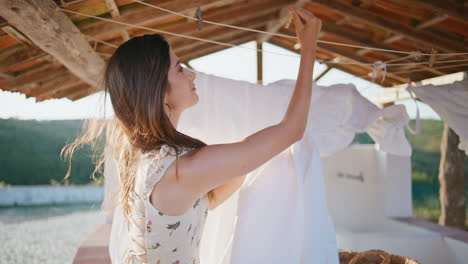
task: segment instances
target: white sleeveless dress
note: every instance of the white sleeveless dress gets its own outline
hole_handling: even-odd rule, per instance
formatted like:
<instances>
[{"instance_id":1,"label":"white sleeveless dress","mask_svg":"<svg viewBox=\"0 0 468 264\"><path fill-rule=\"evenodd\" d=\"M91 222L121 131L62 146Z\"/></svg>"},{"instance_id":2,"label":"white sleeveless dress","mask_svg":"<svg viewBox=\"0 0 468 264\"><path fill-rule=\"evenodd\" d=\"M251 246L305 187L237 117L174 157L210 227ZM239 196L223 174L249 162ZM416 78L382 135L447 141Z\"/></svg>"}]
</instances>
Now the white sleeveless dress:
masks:
<instances>
[{"instance_id":1,"label":"white sleeveless dress","mask_svg":"<svg viewBox=\"0 0 468 264\"><path fill-rule=\"evenodd\" d=\"M176 158L174 150L167 145L163 145L159 152L159 160L156 156L143 155L135 182L135 191L132 196L135 200L132 204L132 221L128 235L129 242L127 247L121 247L118 259L112 259L113 263L136 263L165 264L200 264L199 252L200 242L208 212L208 196L206 194L198 198L190 208L184 214L177 216L172 216L163 213L150 203L150 197L155 185L163 176L167 169ZM116 232L121 232L125 228L121 227L112 230L111 235L121 235ZM139 261L134 257L136 255L146 256L147 262ZM183 150L179 157L187 153L190 150ZM110 249L111 252L116 249Z\"/></svg>"}]
</instances>

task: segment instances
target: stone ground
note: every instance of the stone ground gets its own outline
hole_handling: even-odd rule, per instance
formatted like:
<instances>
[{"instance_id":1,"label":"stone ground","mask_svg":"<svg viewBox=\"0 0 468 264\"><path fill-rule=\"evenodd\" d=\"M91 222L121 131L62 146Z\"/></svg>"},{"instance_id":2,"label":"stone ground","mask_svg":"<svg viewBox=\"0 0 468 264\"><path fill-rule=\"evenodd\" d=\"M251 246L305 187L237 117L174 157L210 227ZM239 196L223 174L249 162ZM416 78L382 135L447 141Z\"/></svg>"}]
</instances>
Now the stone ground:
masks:
<instances>
[{"instance_id":1,"label":"stone ground","mask_svg":"<svg viewBox=\"0 0 468 264\"><path fill-rule=\"evenodd\" d=\"M73 258L82 240L97 229L99 225L103 222L102 218L98 210L95 208L91 210L84 210L64 213L63 209L61 214L26 215L16 212L12 215L12 210L20 211L24 209L0 209L0 259L2 264L24 263L33 264L39 263L58 264L72 263Z\"/></svg>"}]
</instances>

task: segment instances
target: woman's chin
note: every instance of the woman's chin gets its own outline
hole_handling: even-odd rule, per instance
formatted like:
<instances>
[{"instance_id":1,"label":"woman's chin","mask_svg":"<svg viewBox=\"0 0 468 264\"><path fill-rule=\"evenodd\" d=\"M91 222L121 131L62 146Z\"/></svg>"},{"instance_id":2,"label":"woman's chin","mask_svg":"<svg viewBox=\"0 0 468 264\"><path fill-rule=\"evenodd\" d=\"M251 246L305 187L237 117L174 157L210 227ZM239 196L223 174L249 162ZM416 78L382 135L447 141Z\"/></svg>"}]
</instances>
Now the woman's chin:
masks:
<instances>
[{"instance_id":1,"label":"woman's chin","mask_svg":"<svg viewBox=\"0 0 468 264\"><path fill-rule=\"evenodd\" d=\"M199 101L199 97L198 94L195 93L195 96L196 98L193 103L192 106L197 105Z\"/></svg>"}]
</instances>

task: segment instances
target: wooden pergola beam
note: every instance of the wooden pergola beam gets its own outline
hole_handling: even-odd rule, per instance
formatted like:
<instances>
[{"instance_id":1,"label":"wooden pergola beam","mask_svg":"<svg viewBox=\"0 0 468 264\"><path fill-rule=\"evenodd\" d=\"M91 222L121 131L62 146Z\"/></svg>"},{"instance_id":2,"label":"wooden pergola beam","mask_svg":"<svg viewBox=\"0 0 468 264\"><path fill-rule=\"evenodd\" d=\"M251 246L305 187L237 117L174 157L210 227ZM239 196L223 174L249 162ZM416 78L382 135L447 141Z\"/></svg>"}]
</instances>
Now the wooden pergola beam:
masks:
<instances>
[{"instance_id":1,"label":"wooden pergola beam","mask_svg":"<svg viewBox=\"0 0 468 264\"><path fill-rule=\"evenodd\" d=\"M361 4L359 6L362 8L368 8L373 5L376 1L377 0L361 0Z\"/></svg>"},{"instance_id":2,"label":"wooden pergola beam","mask_svg":"<svg viewBox=\"0 0 468 264\"><path fill-rule=\"evenodd\" d=\"M446 19L447 17L447 15L442 14L444 15L439 15L432 18L426 21L419 24L414 28L418 29L423 29L429 27ZM404 36L400 35L394 35L382 41L382 43L387 44L403 39ZM358 51L358 54L361 55L367 54L371 50L363 49Z\"/></svg>"},{"instance_id":3,"label":"wooden pergola beam","mask_svg":"<svg viewBox=\"0 0 468 264\"><path fill-rule=\"evenodd\" d=\"M75 101L90 95L97 92L99 92L101 91L94 88L95 87L88 86L90 87L80 89L77 91L66 95L64 96L73 101Z\"/></svg>"},{"instance_id":4,"label":"wooden pergola beam","mask_svg":"<svg viewBox=\"0 0 468 264\"><path fill-rule=\"evenodd\" d=\"M66 72L41 85L40 87L37 87L28 92L28 95L33 96L50 96L56 91L63 89L65 89L72 84L77 83L82 81L74 75L68 72Z\"/></svg>"},{"instance_id":5,"label":"wooden pergola beam","mask_svg":"<svg viewBox=\"0 0 468 264\"><path fill-rule=\"evenodd\" d=\"M23 88L29 88L28 94L35 95L42 97L51 97L53 92L60 89L60 86L50 86L45 83L43 77L50 75L44 74L49 70L47 66L44 66L42 71L32 75L31 74L23 75L19 80L19 78L12 80L9 85L13 87L19 87L19 85L27 85ZM179 30L186 33L193 32L191 35L193 36L215 40L221 40L230 39L233 35L237 35L243 31L241 31L234 29L225 29L222 27L216 26L212 26L205 30L201 31L190 31L190 27L188 27L187 23L178 23L173 27L178 26ZM278 11L278 6L274 8L271 8L264 11L265 15L258 17L251 15L247 16L248 20L245 21L237 20L242 22L234 25L245 27L254 28L258 28L265 25L266 21L274 18L274 12ZM173 37L169 40L179 40L178 42L173 41L171 45L180 56L186 53L190 52L202 43L195 41L191 41L187 42L185 38ZM102 46L96 51L106 51L111 53L120 43L120 39L116 39L109 42L107 46ZM42 83L34 86L27 86L28 83Z\"/></svg>"},{"instance_id":6,"label":"wooden pergola beam","mask_svg":"<svg viewBox=\"0 0 468 264\"><path fill-rule=\"evenodd\" d=\"M208 43L203 43L199 42L198 41L199 45L193 47L193 51L189 52L185 54L179 55L180 60L187 63L191 60L197 58L219 51L226 49L231 47ZM247 32L238 31L237 34L228 34L223 38L219 41L235 45L239 45L246 42L250 41L255 40L257 34L252 32ZM64 96L74 101L91 94L97 92L97 91L92 88L83 88L83 91L78 91L76 92L72 90L78 88L71 88L67 91L60 90L54 94L55 97ZM181 53L174 49L175 53Z\"/></svg>"},{"instance_id":7,"label":"wooden pergola beam","mask_svg":"<svg viewBox=\"0 0 468 264\"><path fill-rule=\"evenodd\" d=\"M59 89L52 89L45 91L47 92L42 92L39 94L28 94L29 96L36 97L39 101L43 101L49 99L51 99L60 98L64 96L59 97L58 95L66 95L67 92L73 87L75 87L79 85L86 85L86 88L90 86L80 80L74 82L70 81L65 83L61 85Z\"/></svg>"},{"instance_id":8,"label":"wooden pergola beam","mask_svg":"<svg viewBox=\"0 0 468 264\"><path fill-rule=\"evenodd\" d=\"M32 43L29 39L20 32L10 25L7 25L0 28L4 31L19 42L22 43L20 42L27 44L27 45L31 45Z\"/></svg>"},{"instance_id":9,"label":"wooden pergola beam","mask_svg":"<svg viewBox=\"0 0 468 264\"><path fill-rule=\"evenodd\" d=\"M222 22L228 24L234 24L276 11L292 1L293 0L282 0L280 1L263 1L258 4L238 4L213 12L207 11L204 15L204 19L216 22ZM182 34L192 35L198 31L196 23L186 23L185 20L180 20L181 22L158 25L156 29ZM24 54L31 52L28 49L22 48L8 57L8 63L5 62L4 58L0 58L1 63L0 67L0 71L6 72L4 68L9 69L16 65L20 65L29 61L32 56ZM101 34L97 31L89 30L95 27L81 26L81 30L89 40L98 40L99 35L107 35ZM123 10L120 17L114 19L117 21L130 22L138 14L133 11ZM99 21L92 24L92 25L97 23L104 27L110 27L110 24L120 26L118 30L126 28L122 26L111 22ZM154 34L154 31L144 30L134 31L134 36L139 36L145 34ZM205 24L203 31L207 31L220 27L210 24ZM207 6L215 6L234 1L230 0L228 1L217 1ZM139 16L137 20L146 25L148 21L143 21ZM35 59L41 58L41 53L34 54ZM139 10L143 12L142 8L133 8L129 10ZM47 53L42 52L42 56L48 56ZM168 35L168 38L179 39L173 37ZM145 9L152 9L146 6ZM151 20L156 19L152 16ZM121 45L120 41L117 45ZM120 31L114 31L116 33ZM107 24L102 24L102 22Z\"/></svg>"},{"instance_id":10,"label":"wooden pergola beam","mask_svg":"<svg viewBox=\"0 0 468 264\"><path fill-rule=\"evenodd\" d=\"M389 45L383 44L379 42L374 41L370 39L362 37L357 34L340 26L329 23L322 25L322 29L321 31L339 38L349 41L353 42L358 45L378 48L385 49L395 49ZM418 67L425 69L428 71L438 75L443 75L447 73L424 65L418 65ZM385 52L384 55L391 59L397 59L402 57L393 53ZM402 60L398 62L415 62L408 60ZM358 51L357 54L363 56L363 54ZM366 52L370 50L365 49Z\"/></svg>"},{"instance_id":11,"label":"wooden pergola beam","mask_svg":"<svg viewBox=\"0 0 468 264\"><path fill-rule=\"evenodd\" d=\"M7 73L1 72L0 73L0 78L6 79L10 79L14 77L13 76Z\"/></svg>"},{"instance_id":12,"label":"wooden pergola beam","mask_svg":"<svg viewBox=\"0 0 468 264\"><path fill-rule=\"evenodd\" d=\"M17 48L2 52L0 55L0 72L6 72L15 67L37 60L41 59L46 60L50 60L51 56L40 49L36 47L32 46L22 46L21 48Z\"/></svg>"},{"instance_id":13,"label":"wooden pergola beam","mask_svg":"<svg viewBox=\"0 0 468 264\"><path fill-rule=\"evenodd\" d=\"M418 29L422 29L426 28L443 21L447 19L449 15L443 14L434 17L426 21L422 22L415 27Z\"/></svg>"},{"instance_id":14,"label":"wooden pergola beam","mask_svg":"<svg viewBox=\"0 0 468 264\"><path fill-rule=\"evenodd\" d=\"M55 93L54 96L56 98L61 98L76 94L77 93L82 93L86 91L89 95L89 92L88 92L92 87L85 83L80 83L68 88L64 90L60 90Z\"/></svg>"},{"instance_id":15,"label":"wooden pergola beam","mask_svg":"<svg viewBox=\"0 0 468 264\"><path fill-rule=\"evenodd\" d=\"M174 16L173 14L143 5L139 4L136 7L120 10L120 16L114 19L117 21L140 26L156 23L167 19ZM91 36L95 38L101 39L107 36L118 33L124 29L128 29L129 27L124 25L102 21L96 21L95 23L84 25L80 27L83 34ZM171 10L175 12L184 13L188 12L199 6L205 8L218 5L216 1L208 0L201 0L193 1L179 0L167 1L160 3L154 0L145 2L157 5L163 8ZM231 0L230 3L243 2L245 0Z\"/></svg>"},{"instance_id":16,"label":"wooden pergola beam","mask_svg":"<svg viewBox=\"0 0 468 264\"><path fill-rule=\"evenodd\" d=\"M323 43L319 43L318 42L317 47L340 57L343 57L353 62L364 63L373 63L373 62L360 56L358 56L354 53L345 51L337 48L331 45ZM396 74L391 73L387 71L386 76L392 78L401 82L406 82L407 79ZM372 69L372 66L363 65L363 67L367 68ZM334 65L336 64L331 64Z\"/></svg>"},{"instance_id":17,"label":"wooden pergola beam","mask_svg":"<svg viewBox=\"0 0 468 264\"><path fill-rule=\"evenodd\" d=\"M340 3L336 1L322 0L315 0L309 3L315 5L331 10L344 16L348 16L363 23L371 25L405 37L406 38L419 43L424 46L432 45L435 48L445 52L463 52L468 50L467 46L462 43L439 37L438 35L428 31L418 30L405 25L394 22L376 14L370 12L364 9L357 7Z\"/></svg>"},{"instance_id":18,"label":"wooden pergola beam","mask_svg":"<svg viewBox=\"0 0 468 264\"><path fill-rule=\"evenodd\" d=\"M203 19L215 22L218 22L231 25L235 25L255 18L276 12L285 5L288 1L282 0L278 2L267 1L263 3L263 1L258 4L249 4L236 5L219 10L213 11L208 11L203 15ZM204 24L202 31L199 31L197 23L187 23L183 20L179 23L172 23L164 25L159 25L157 29L174 33L194 35L197 34L201 34L208 31L221 28L226 29L225 27L209 24ZM149 33L154 33L153 31L145 30L140 30L134 35L136 36ZM168 40L177 39L182 40L183 38L167 35Z\"/></svg>"},{"instance_id":19,"label":"wooden pergola beam","mask_svg":"<svg viewBox=\"0 0 468 264\"><path fill-rule=\"evenodd\" d=\"M231 47L226 46L223 46L209 43L204 43L206 44L202 44L195 49L194 48L195 51L188 54L180 57L182 61L189 61L193 59L197 58L223 50ZM256 39L256 33L252 33L248 32L250 33L242 33L238 35L232 37L223 41L234 45L239 45L246 42L251 41Z\"/></svg>"},{"instance_id":20,"label":"wooden pergola beam","mask_svg":"<svg viewBox=\"0 0 468 264\"><path fill-rule=\"evenodd\" d=\"M69 94L74 93L78 91L84 91L84 89L89 89L87 88L92 87L90 85L81 81L80 82L74 83L70 83L68 84L60 90L58 90L52 93L39 96L35 97L40 100L44 100L57 98L61 98L65 97Z\"/></svg>"},{"instance_id":21,"label":"wooden pergola beam","mask_svg":"<svg viewBox=\"0 0 468 264\"><path fill-rule=\"evenodd\" d=\"M195 36L200 38L207 39L214 41L221 41L225 39L229 39L233 36L237 35L244 32L237 29L227 29L218 27L216 31L208 32L200 32L201 34L195 34ZM187 39L181 39L179 42L171 41L171 47L181 55L192 52L202 42L197 40L193 40L187 41ZM268 18L272 18L274 14L271 14L266 16L255 18L249 21L246 21L236 25L243 27L247 27L253 29L257 29L266 25L266 21L268 21ZM211 45L217 45L216 43Z\"/></svg>"},{"instance_id":22,"label":"wooden pergola beam","mask_svg":"<svg viewBox=\"0 0 468 264\"><path fill-rule=\"evenodd\" d=\"M426 8L439 13L445 14L463 21L468 21L468 9L464 4L459 4L455 1L450 2L452 3L447 3L447 1L441 0L433 0L429 1L425 0L412 0L412 2L414 2Z\"/></svg>"},{"instance_id":23,"label":"wooden pergola beam","mask_svg":"<svg viewBox=\"0 0 468 264\"><path fill-rule=\"evenodd\" d=\"M343 57L353 62L362 63L374 63L374 61L369 60L364 57L356 55L354 52L345 51L345 50L337 48L337 47L329 44L323 43L319 42L321 43L317 43L317 47L318 49L334 55L339 57ZM406 78L387 72L386 76L400 82L406 82ZM373 67L370 65L359 65L362 67L372 70ZM328 63L332 66L336 67L339 64L331 63L332 62ZM286 39L288 40L283 40L285 41L292 44L292 40L290 39ZM287 30L282 30L283 32L287 32Z\"/></svg>"},{"instance_id":24,"label":"wooden pergola beam","mask_svg":"<svg viewBox=\"0 0 468 264\"><path fill-rule=\"evenodd\" d=\"M61 65L46 63L26 72L15 77L5 81L5 85L13 91L21 91L32 87L36 85L37 87L37 83L46 81L53 77L57 74L63 73L67 71L65 67Z\"/></svg>"},{"instance_id":25,"label":"wooden pergola beam","mask_svg":"<svg viewBox=\"0 0 468 264\"><path fill-rule=\"evenodd\" d=\"M95 53L93 49L77 28L64 13L56 9L57 5L51 0L36 1L28 0L11 0L7 1L0 1L0 15L29 38L40 48L51 55L64 65L69 70L90 85L97 87L101 71L104 67L104 60Z\"/></svg>"},{"instance_id":26,"label":"wooden pergola beam","mask_svg":"<svg viewBox=\"0 0 468 264\"><path fill-rule=\"evenodd\" d=\"M105 0L106 5L110 12L112 17L115 18L120 16L120 12L118 7L114 0ZM123 40L126 41L130 39L130 36L128 32L124 29L120 32L120 36L121 35Z\"/></svg>"},{"instance_id":27,"label":"wooden pergola beam","mask_svg":"<svg viewBox=\"0 0 468 264\"><path fill-rule=\"evenodd\" d=\"M359 77L360 78L367 80L371 80L371 77L367 75L369 72L369 68L364 68L360 66L356 65L353 65L353 67L350 67L345 65L335 64L337 65L333 65L333 67L340 70L351 74ZM292 48L291 44L287 44L282 41L278 38L273 37L269 42L271 42L270 43L278 46L288 50L297 54L299 50ZM388 85L389 86L394 85L402 83L400 82L392 79L386 78L384 82L384 85ZM329 57L328 52L324 52L328 55L323 55L320 49L319 49L317 54L317 58L322 59L330 58ZM326 56L328 57L323 57Z\"/></svg>"}]
</instances>

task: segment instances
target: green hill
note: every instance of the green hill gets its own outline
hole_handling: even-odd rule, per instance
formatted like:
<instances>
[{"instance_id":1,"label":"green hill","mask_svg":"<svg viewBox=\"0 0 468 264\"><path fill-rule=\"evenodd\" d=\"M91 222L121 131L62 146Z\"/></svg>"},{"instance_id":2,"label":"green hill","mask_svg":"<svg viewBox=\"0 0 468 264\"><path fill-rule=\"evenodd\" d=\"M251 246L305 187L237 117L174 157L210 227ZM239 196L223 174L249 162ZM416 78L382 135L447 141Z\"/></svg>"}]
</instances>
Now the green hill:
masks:
<instances>
[{"instance_id":1,"label":"green hill","mask_svg":"<svg viewBox=\"0 0 468 264\"><path fill-rule=\"evenodd\" d=\"M75 139L81 128L82 120L68 120L46 121L9 119L0 119L0 187L6 185L41 185L54 183L62 181L68 167L67 163L59 158L59 154L63 146ZM413 148L413 154L411 158L413 183L412 187L414 211L416 216L436 222L440 214L439 191L438 173L440 157L440 143L443 130L443 122L439 120L422 120L422 132L418 135L413 135L405 128L406 135ZM95 184L90 176L94 168L90 155L90 150L87 146L76 152L72 167L72 171L69 183L74 184ZM353 142L358 142L362 144L374 144L373 140L365 133L357 134ZM468 158L465 167L465 176L468 176ZM468 187L466 187L466 195L468 198ZM414 119L410 125L414 127Z\"/></svg>"},{"instance_id":2,"label":"green hill","mask_svg":"<svg viewBox=\"0 0 468 264\"><path fill-rule=\"evenodd\" d=\"M0 119L0 183L11 185L44 185L62 181L65 174L68 168L68 164L59 157L60 151L65 144L71 142L78 134L81 128L82 120L57 120L43 121L10 119ZM89 147L85 147L76 152L72 165L72 169L71 176L69 180L70 184L87 184L92 182L90 175L94 168L90 156L90 151Z\"/></svg>"},{"instance_id":3,"label":"green hill","mask_svg":"<svg viewBox=\"0 0 468 264\"><path fill-rule=\"evenodd\" d=\"M0 183L12 185L28 185L49 184L53 182L61 182L67 170L67 163L59 158L59 153L64 145L76 138L81 128L82 120L62 120L40 121L34 120L0 119ZM439 120L422 120L422 133L414 136L405 129L408 139L413 147L412 163L413 177L413 197L416 204L426 205L429 203L438 204L438 193L439 189L438 174L440 155L440 144L443 128L443 122ZM90 175L94 168L91 160L89 147L78 150L73 162L70 184L88 184L92 182ZM354 141L363 144L374 144L373 140L365 133L357 134ZM466 175L468 175L468 159L465 168ZM413 127L414 120L410 123Z\"/></svg>"}]
</instances>

